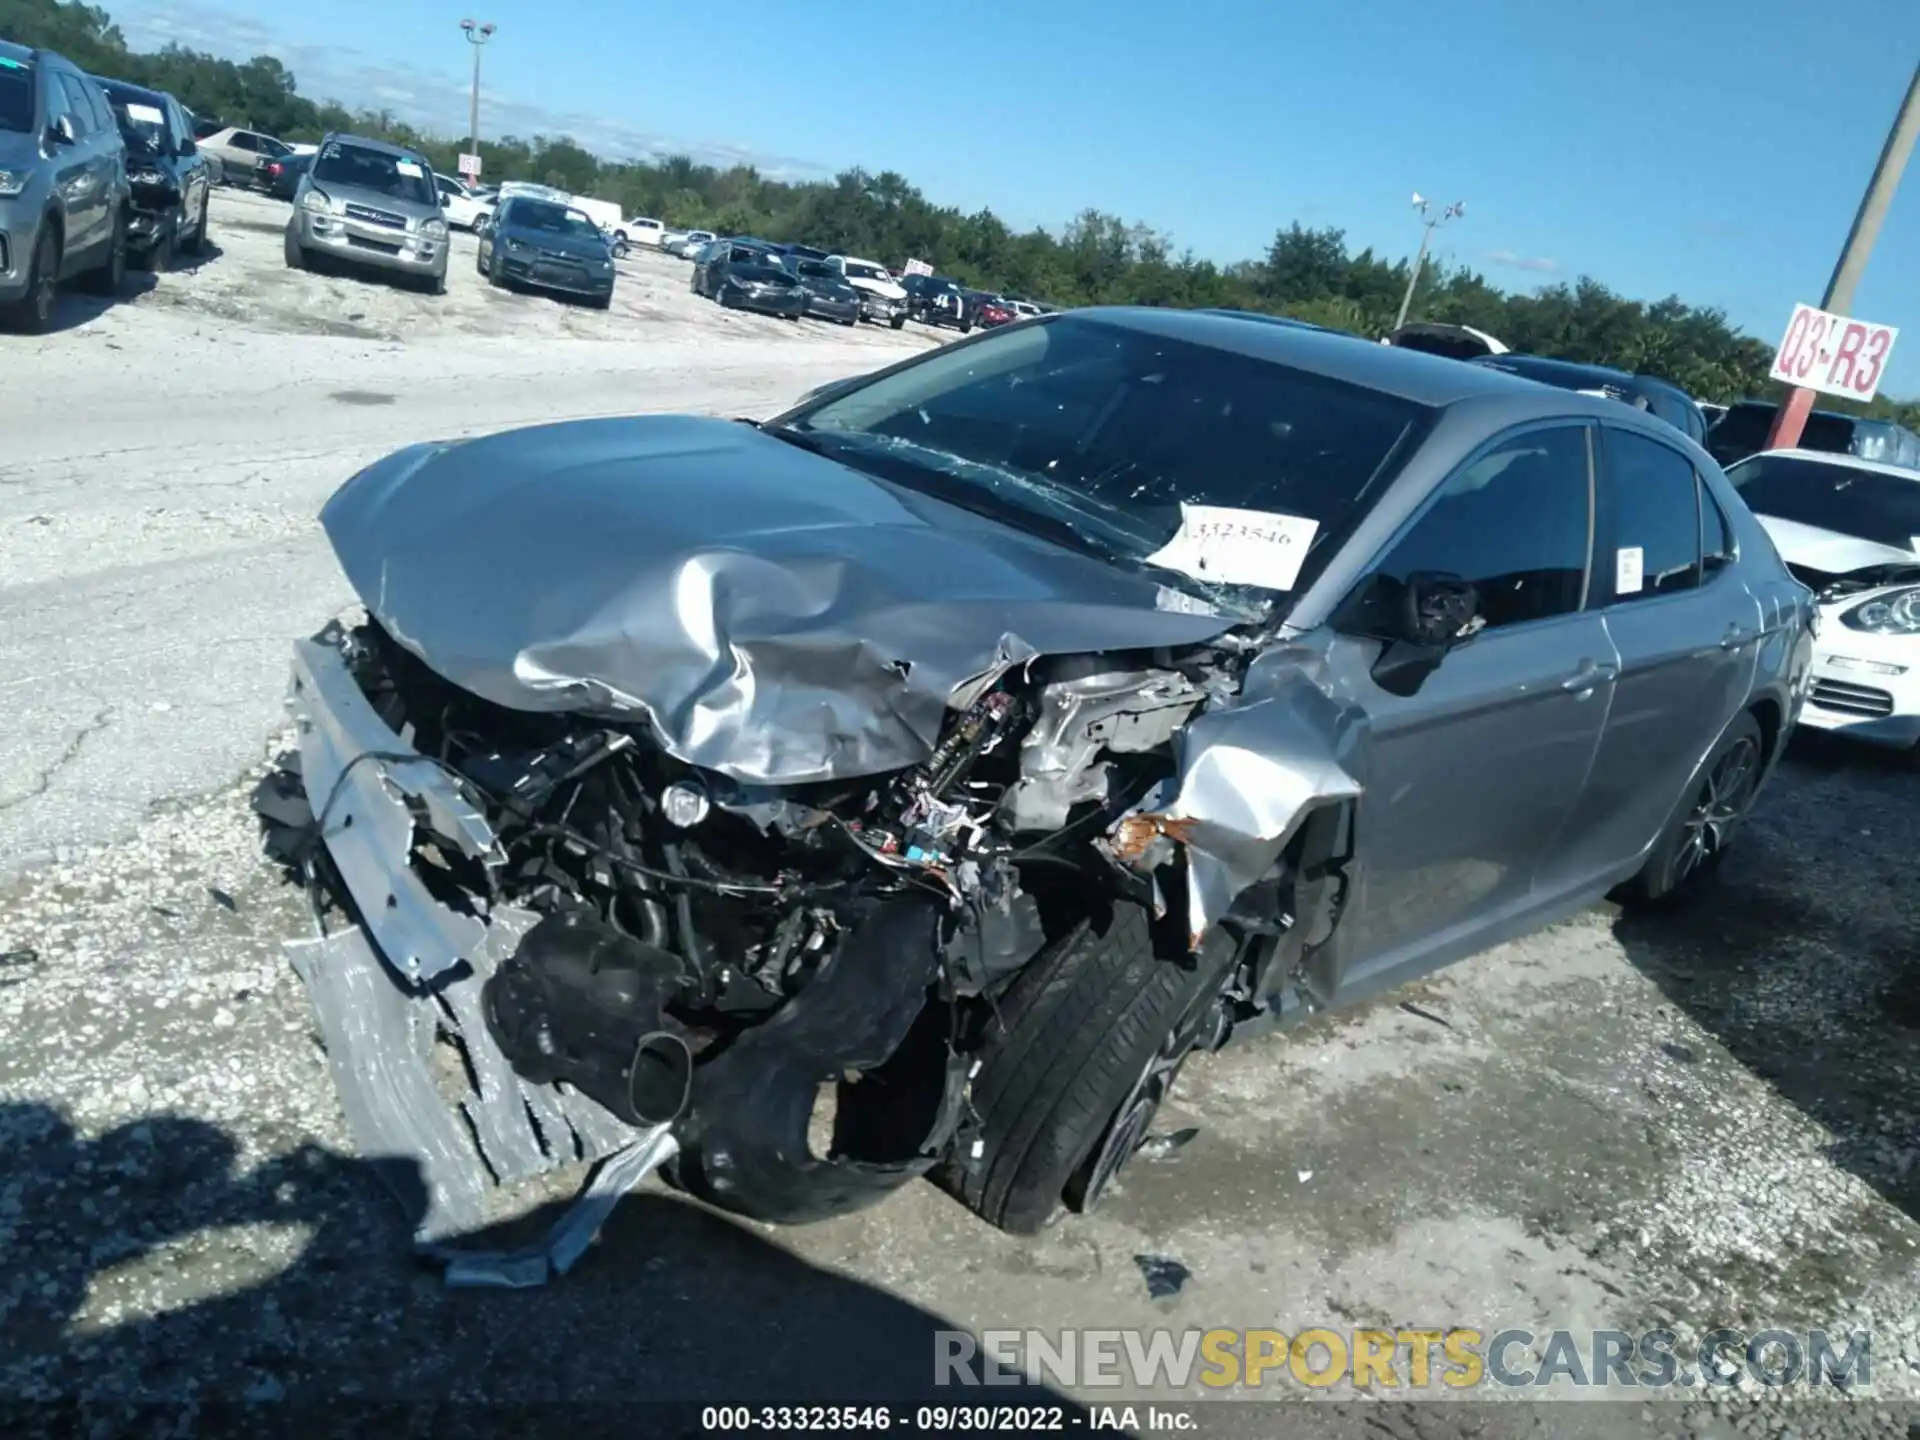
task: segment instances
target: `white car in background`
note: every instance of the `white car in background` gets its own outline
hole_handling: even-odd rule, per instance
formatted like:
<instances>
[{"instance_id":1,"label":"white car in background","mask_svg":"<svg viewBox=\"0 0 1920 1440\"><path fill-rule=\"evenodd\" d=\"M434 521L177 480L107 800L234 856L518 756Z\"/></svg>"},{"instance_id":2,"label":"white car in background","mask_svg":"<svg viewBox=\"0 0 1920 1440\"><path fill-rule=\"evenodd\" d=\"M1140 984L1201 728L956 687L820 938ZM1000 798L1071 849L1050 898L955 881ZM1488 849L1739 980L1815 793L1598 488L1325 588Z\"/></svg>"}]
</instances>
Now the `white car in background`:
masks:
<instances>
[{"instance_id":1,"label":"white car in background","mask_svg":"<svg viewBox=\"0 0 1920 1440\"><path fill-rule=\"evenodd\" d=\"M862 318L877 323L884 323L897 330L902 328L907 317L907 292L888 269L877 262L857 257L834 255L826 262L839 271L853 289L859 292L862 302Z\"/></svg>"},{"instance_id":2,"label":"white car in background","mask_svg":"<svg viewBox=\"0 0 1920 1440\"><path fill-rule=\"evenodd\" d=\"M436 172L433 176L447 222L451 228L472 230L485 207L462 182Z\"/></svg>"},{"instance_id":3,"label":"white car in background","mask_svg":"<svg viewBox=\"0 0 1920 1440\"><path fill-rule=\"evenodd\" d=\"M657 249L661 248L666 231L662 221L647 217L631 217L626 222L621 238L628 244L644 246Z\"/></svg>"},{"instance_id":4,"label":"white car in background","mask_svg":"<svg viewBox=\"0 0 1920 1440\"><path fill-rule=\"evenodd\" d=\"M1726 471L1794 574L1820 597L1810 696L1798 723L1870 742L1907 749L1920 759L1920 471L1826 451L1761 451Z\"/></svg>"}]
</instances>

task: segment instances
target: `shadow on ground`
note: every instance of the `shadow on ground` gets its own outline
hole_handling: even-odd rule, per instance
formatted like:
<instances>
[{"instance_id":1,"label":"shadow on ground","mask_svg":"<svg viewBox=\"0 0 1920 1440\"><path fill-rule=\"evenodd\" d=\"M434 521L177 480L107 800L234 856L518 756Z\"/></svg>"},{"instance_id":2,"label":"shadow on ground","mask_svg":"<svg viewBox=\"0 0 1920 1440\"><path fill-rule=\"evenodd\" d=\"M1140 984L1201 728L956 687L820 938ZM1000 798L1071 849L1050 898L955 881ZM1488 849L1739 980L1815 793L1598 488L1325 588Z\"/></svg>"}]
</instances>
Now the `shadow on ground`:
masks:
<instances>
[{"instance_id":1,"label":"shadow on ground","mask_svg":"<svg viewBox=\"0 0 1920 1440\"><path fill-rule=\"evenodd\" d=\"M136 270L130 266L117 293L111 297L83 292L74 281L63 285L57 295L53 321L48 333L55 334L79 328L97 319L114 306L133 302L156 289L157 279L151 272Z\"/></svg>"},{"instance_id":2,"label":"shadow on ground","mask_svg":"<svg viewBox=\"0 0 1920 1440\"><path fill-rule=\"evenodd\" d=\"M1913 875L1920 850L1920 774L1907 757L1802 733L1720 872L1686 903L1649 913L1628 913L1614 929L1631 960L1736 1059L1832 1134L1829 1157L1920 1221L1920 905Z\"/></svg>"},{"instance_id":3,"label":"shadow on ground","mask_svg":"<svg viewBox=\"0 0 1920 1440\"><path fill-rule=\"evenodd\" d=\"M620 1205L597 1246L572 1274L539 1291L447 1290L437 1270L407 1264L408 1235L390 1195L369 1164L310 1146L247 1169L226 1132L200 1120L165 1115L83 1139L59 1113L34 1103L0 1107L0 1398L28 1419L31 1404L201 1401L280 1406L279 1417L345 1404L444 1399L453 1408L583 1401L607 1406L629 1434L650 1433L638 1405L831 1401L912 1404L956 1399L932 1385L936 1334L953 1326L879 1290L811 1266L735 1223L673 1197L641 1193ZM1039 1387L1001 1387L991 1397L996 1403L1062 1403Z\"/></svg>"}]
</instances>

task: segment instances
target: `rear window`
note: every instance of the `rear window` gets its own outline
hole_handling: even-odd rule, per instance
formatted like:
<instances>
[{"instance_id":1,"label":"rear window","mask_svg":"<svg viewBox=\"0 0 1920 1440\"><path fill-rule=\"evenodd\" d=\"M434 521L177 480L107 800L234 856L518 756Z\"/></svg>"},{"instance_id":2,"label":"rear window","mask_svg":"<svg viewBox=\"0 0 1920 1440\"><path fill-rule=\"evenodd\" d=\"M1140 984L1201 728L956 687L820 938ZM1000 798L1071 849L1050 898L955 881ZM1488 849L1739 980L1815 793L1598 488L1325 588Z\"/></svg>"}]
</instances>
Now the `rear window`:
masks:
<instances>
[{"instance_id":1,"label":"rear window","mask_svg":"<svg viewBox=\"0 0 1920 1440\"><path fill-rule=\"evenodd\" d=\"M29 134L34 128L33 68L27 63L0 57L0 130Z\"/></svg>"},{"instance_id":2,"label":"rear window","mask_svg":"<svg viewBox=\"0 0 1920 1440\"><path fill-rule=\"evenodd\" d=\"M166 147L168 136L165 113L152 97L130 91L109 82L100 86L107 98L120 131L130 149L150 154L161 154Z\"/></svg>"},{"instance_id":3,"label":"rear window","mask_svg":"<svg viewBox=\"0 0 1920 1440\"><path fill-rule=\"evenodd\" d=\"M812 278L839 279L841 274L831 266L821 261L804 259L796 262L796 270L801 277Z\"/></svg>"},{"instance_id":4,"label":"rear window","mask_svg":"<svg viewBox=\"0 0 1920 1440\"><path fill-rule=\"evenodd\" d=\"M439 203L426 166L422 161L347 142L333 141L322 148L313 163L312 178L317 183L359 187L399 200L434 207Z\"/></svg>"},{"instance_id":5,"label":"rear window","mask_svg":"<svg viewBox=\"0 0 1920 1440\"><path fill-rule=\"evenodd\" d=\"M1762 453L1732 468L1727 476L1755 514L1794 522L1903 550L1914 549L1914 537L1920 536L1920 475L1913 479L1805 458Z\"/></svg>"}]
</instances>

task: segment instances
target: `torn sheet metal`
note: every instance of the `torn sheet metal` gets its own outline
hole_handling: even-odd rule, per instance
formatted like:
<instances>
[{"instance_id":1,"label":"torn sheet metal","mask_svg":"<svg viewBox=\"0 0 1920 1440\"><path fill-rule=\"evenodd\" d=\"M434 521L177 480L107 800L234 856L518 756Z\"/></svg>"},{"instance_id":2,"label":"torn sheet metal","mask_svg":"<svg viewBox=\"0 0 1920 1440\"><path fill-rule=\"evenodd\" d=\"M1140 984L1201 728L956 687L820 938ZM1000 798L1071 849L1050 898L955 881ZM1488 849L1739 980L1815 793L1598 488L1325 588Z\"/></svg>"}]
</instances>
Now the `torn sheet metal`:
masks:
<instances>
[{"instance_id":1,"label":"torn sheet metal","mask_svg":"<svg viewBox=\"0 0 1920 1440\"><path fill-rule=\"evenodd\" d=\"M1194 945L1227 913L1240 893L1266 876L1307 815L1320 803L1353 799L1361 793L1367 727L1363 710L1333 698L1324 684L1317 655L1279 644L1253 662L1237 701L1203 712L1175 737L1177 773L1116 822L1103 845L1116 860L1147 871L1165 862L1177 845L1187 857L1188 917Z\"/></svg>"},{"instance_id":2,"label":"torn sheet metal","mask_svg":"<svg viewBox=\"0 0 1920 1440\"><path fill-rule=\"evenodd\" d=\"M498 915L472 965L428 990L403 990L358 926L284 947L307 989L354 1144L397 1193L423 1250L434 1252L490 1223L493 1184L653 1146L644 1175L672 1154L653 1132L629 1127L582 1094L524 1083L515 1076L480 1017L478 996L484 978L536 918L518 911ZM602 1205L607 1181L576 1203ZM554 1243L576 1234L583 1219L555 1230ZM436 1067L451 1065L458 1083L444 1086ZM476 1092L464 1080L468 1070L479 1084Z\"/></svg>"},{"instance_id":3,"label":"torn sheet metal","mask_svg":"<svg viewBox=\"0 0 1920 1440\"><path fill-rule=\"evenodd\" d=\"M738 423L680 415L580 420L399 451L354 476L328 501L320 517L346 574L383 628L451 683L507 708L647 722L671 755L748 784L793 784L876 774L922 762L932 751L956 689L1028 656L1181 646L1221 635L1236 617L1163 608L1160 583L882 481Z\"/></svg>"},{"instance_id":4,"label":"torn sheet metal","mask_svg":"<svg viewBox=\"0 0 1920 1440\"><path fill-rule=\"evenodd\" d=\"M668 1126L661 1125L644 1132L634 1143L602 1162L578 1197L539 1244L520 1250L485 1251L446 1246L432 1247L428 1253L446 1265L446 1284L458 1287L533 1288L570 1271L596 1237L619 1201L677 1153L678 1145Z\"/></svg>"},{"instance_id":5,"label":"torn sheet metal","mask_svg":"<svg viewBox=\"0 0 1920 1440\"><path fill-rule=\"evenodd\" d=\"M321 825L327 847L379 950L415 985L438 977L478 950L487 930L480 918L454 913L431 896L408 862L416 837L416 810L432 832L476 860L495 857L495 840L488 822L445 771L401 741L371 707L337 649L319 640L297 641L288 707L296 723L305 791Z\"/></svg>"}]
</instances>

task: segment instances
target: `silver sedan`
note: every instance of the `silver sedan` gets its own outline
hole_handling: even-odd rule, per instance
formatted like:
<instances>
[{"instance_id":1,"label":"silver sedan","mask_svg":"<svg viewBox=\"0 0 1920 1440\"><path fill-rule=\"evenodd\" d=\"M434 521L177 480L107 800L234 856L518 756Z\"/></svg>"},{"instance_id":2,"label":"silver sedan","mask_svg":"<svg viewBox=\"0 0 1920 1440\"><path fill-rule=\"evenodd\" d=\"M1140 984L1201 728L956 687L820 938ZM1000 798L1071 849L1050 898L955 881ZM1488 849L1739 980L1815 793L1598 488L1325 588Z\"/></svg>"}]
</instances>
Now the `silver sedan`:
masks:
<instances>
[{"instance_id":1,"label":"silver sedan","mask_svg":"<svg viewBox=\"0 0 1920 1440\"><path fill-rule=\"evenodd\" d=\"M493 1176L538 1167L528 1112L617 1127L678 1158L674 1181L734 1211L789 1222L845 1211L925 1175L1008 1231L1093 1205L1134 1150L1188 1055L1409 981L1608 895L1657 902L1709 877L1781 754L1808 690L1813 604L1715 462L1677 430L1640 412L1479 366L1230 314L1099 308L1031 319L833 386L764 423L663 415L580 421L403 450L346 481L321 518L368 615L298 646L294 698L304 753L274 812L307 835L305 877L354 918L305 969L336 1049L390 1042L383 1057L341 1055L334 1067L373 1144L387 1145L433 1091L407 1035L457 1020L475 1072L527 1101L467 1109ZM808 1141L824 1079L839 1080L831 1144ZM420 1145L442 1168L465 1125L449 1120Z\"/></svg>"}]
</instances>

